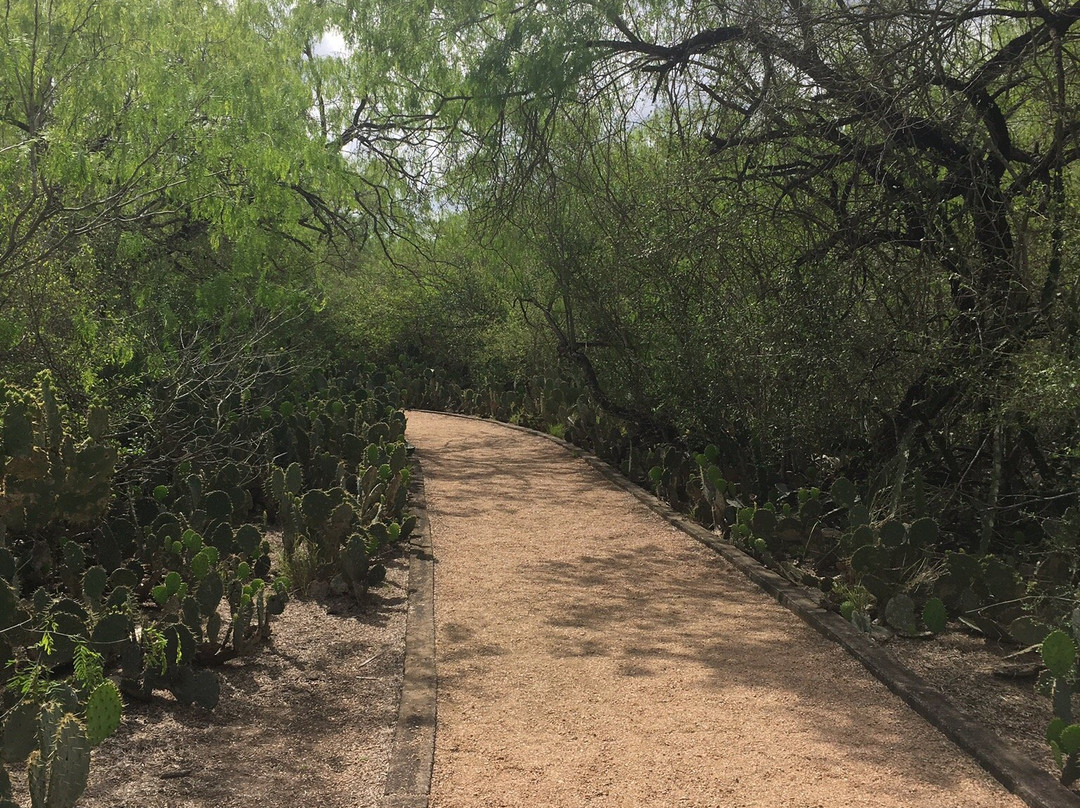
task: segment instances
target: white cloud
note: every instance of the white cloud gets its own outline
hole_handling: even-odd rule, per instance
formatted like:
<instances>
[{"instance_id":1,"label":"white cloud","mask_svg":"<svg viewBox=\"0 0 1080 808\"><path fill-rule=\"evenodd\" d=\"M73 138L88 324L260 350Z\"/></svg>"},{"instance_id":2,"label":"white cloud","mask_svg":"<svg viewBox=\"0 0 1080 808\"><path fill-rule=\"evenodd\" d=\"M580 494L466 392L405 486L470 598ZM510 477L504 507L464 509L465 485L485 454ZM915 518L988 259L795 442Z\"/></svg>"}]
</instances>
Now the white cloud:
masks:
<instances>
[{"instance_id":1,"label":"white cloud","mask_svg":"<svg viewBox=\"0 0 1080 808\"><path fill-rule=\"evenodd\" d=\"M313 55L317 57L342 57L347 56L349 52L342 34L337 28L331 28L324 32L322 37L315 45L313 49Z\"/></svg>"}]
</instances>

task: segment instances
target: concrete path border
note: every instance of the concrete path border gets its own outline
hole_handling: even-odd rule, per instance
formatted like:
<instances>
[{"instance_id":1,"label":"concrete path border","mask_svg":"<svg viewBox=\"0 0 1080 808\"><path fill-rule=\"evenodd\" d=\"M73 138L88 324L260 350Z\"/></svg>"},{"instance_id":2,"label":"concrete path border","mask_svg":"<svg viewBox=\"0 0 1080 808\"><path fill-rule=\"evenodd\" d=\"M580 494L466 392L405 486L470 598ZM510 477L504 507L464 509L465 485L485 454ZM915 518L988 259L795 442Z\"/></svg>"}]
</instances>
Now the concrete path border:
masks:
<instances>
[{"instance_id":1,"label":"concrete path border","mask_svg":"<svg viewBox=\"0 0 1080 808\"><path fill-rule=\"evenodd\" d=\"M434 563L422 468L419 459L413 456L409 489L409 509L418 519L410 541L410 552L404 669L397 724L392 744L384 797L380 802L380 808L427 808L431 784L436 729L437 687L435 660L434 587Z\"/></svg>"},{"instance_id":2,"label":"concrete path border","mask_svg":"<svg viewBox=\"0 0 1080 808\"><path fill-rule=\"evenodd\" d=\"M839 644L889 689L976 761L1006 788L1034 808L1080 808L1080 798L1005 740L999 737L983 724L968 717L918 675L898 662L893 655L836 613L822 608L815 592L792 583L720 537L674 509L643 488L632 482L603 460L579 447L549 434L523 426L475 416L418 409L414 411L501 424L505 427L548 439L584 460L609 480L632 495L671 524L720 554L739 571L826 638ZM434 624L431 620L431 719L434 723ZM427 804L426 790L422 802L386 802L383 808L418 808ZM413 635L413 607L410 599L408 636ZM406 662L406 685L410 677L410 658L407 639ZM430 542L425 511L423 521L428 543L427 556L430 560ZM395 741L391 767L393 773L399 746ZM429 790L431 767L428 763L426 784ZM414 591L410 566L410 598ZM432 722L431 742L433 759L434 726ZM403 689L402 716L405 709L405 693Z\"/></svg>"}]
</instances>

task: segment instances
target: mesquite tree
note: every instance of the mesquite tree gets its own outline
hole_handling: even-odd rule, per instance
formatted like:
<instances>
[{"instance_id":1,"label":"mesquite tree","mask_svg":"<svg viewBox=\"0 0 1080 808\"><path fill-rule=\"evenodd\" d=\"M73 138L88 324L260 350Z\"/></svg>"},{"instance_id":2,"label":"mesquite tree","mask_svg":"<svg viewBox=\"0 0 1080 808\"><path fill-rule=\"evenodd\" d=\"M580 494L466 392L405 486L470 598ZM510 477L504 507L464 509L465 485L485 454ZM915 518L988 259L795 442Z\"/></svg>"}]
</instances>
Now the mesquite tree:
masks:
<instances>
[{"instance_id":1,"label":"mesquite tree","mask_svg":"<svg viewBox=\"0 0 1080 808\"><path fill-rule=\"evenodd\" d=\"M494 148L476 161L496 190L497 211L535 234L557 294L542 301L551 317L534 315L565 337L564 350L594 370L618 409L653 418L677 393L673 381L664 395L604 369L621 365L643 377L663 362L677 368L668 375L691 379L695 370L676 342L643 338L642 299L627 297L631 318L603 290L616 275L596 269L606 261L659 295L679 277L712 274L713 289L744 271L756 285L742 302L773 301L774 314L800 324L760 354L766 362L815 340L821 318L838 355L860 360L834 374L819 396L858 398L863 411L846 425L850 438L841 446L808 438L807 446L902 487L906 472L919 463L950 505L977 519L984 548L998 529L1002 513L1013 523L1038 510L1037 498L1064 504L1074 495L1078 350L1080 290L1074 261L1078 220L1075 213L1079 4L950 0L735 2L566 2L490 6L470 76L500 90L505 101L487 121ZM722 259L708 256L709 238L685 239L663 226L664 210L630 219L643 235L601 224L589 234L582 214L608 203L613 218L642 208L643 193L622 182L624 138L602 133L590 140L569 135L600 107L600 119L623 116L625 127L661 131L647 140L667 155L678 142L682 154L668 165L695 178L676 217L709 234ZM666 190L653 201L670 206L678 182L657 174ZM665 257L682 251L694 268L683 276ZM588 205L566 201L592 184ZM833 311L821 311L821 298L836 296ZM696 335L707 340L709 311ZM581 182L582 171L605 180Z\"/></svg>"},{"instance_id":2,"label":"mesquite tree","mask_svg":"<svg viewBox=\"0 0 1080 808\"><path fill-rule=\"evenodd\" d=\"M646 11L638 24L610 16L620 35L589 43L603 52L628 59L632 67L672 93L709 146L732 190L766 191L779 216L804 220L807 246L793 266L833 261L866 271L889 272L903 266L926 266L910 280L918 284L947 284L949 305L939 312L947 323L940 346L875 428L866 459L878 464L922 441L958 482L971 464L985 468L984 545L1000 498L1024 465L1037 475L1051 478L1068 468L1052 468L1022 413L1002 413L994 380L1013 371L1033 339L1076 358L1080 286L1063 265L1075 249L1073 217L1068 213L1075 191L1076 132L1080 124L1076 93L1079 4L956 2L792 2L767 10L755 4L686 3L675 39L657 40ZM989 414L980 424L984 435L965 436L976 449L951 445L959 421L970 412ZM905 290L898 285L896 304L903 306Z\"/></svg>"}]
</instances>

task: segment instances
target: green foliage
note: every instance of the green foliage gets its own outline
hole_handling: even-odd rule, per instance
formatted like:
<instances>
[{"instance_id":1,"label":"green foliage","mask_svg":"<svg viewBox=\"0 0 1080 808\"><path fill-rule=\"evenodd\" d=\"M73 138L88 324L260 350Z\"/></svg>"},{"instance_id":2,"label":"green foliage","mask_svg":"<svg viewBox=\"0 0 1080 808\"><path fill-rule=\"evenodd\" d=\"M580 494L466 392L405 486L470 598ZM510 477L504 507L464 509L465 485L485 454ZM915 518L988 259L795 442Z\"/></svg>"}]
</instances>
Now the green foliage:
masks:
<instances>
[{"instance_id":1,"label":"green foliage","mask_svg":"<svg viewBox=\"0 0 1080 808\"><path fill-rule=\"evenodd\" d=\"M86 721L86 735L91 746L96 746L112 734L120 724L123 706L119 691L113 682L108 680L100 683L93 691L87 700L85 709Z\"/></svg>"},{"instance_id":2,"label":"green foliage","mask_svg":"<svg viewBox=\"0 0 1080 808\"><path fill-rule=\"evenodd\" d=\"M1072 638L1063 631L1058 630L1053 632L1043 640L1041 647L1041 654L1043 661L1052 676L1059 678L1065 678L1071 675L1076 664L1076 645Z\"/></svg>"},{"instance_id":3,"label":"green foliage","mask_svg":"<svg viewBox=\"0 0 1080 808\"><path fill-rule=\"evenodd\" d=\"M1077 647L1075 636L1075 626L1071 626L1073 633L1062 630L1055 630L1049 633L1041 643L1040 653L1047 670L1045 677L1041 682L1052 699L1055 716L1048 727L1046 737L1061 772L1061 782L1067 786L1080 778L1080 727L1074 721L1075 717L1072 710L1072 699L1078 682Z\"/></svg>"},{"instance_id":4,"label":"green foliage","mask_svg":"<svg viewBox=\"0 0 1080 808\"><path fill-rule=\"evenodd\" d=\"M58 523L88 524L101 517L112 495L111 484L117 457L115 448L90 438L76 442L75 436L64 424L65 417L54 395L50 375L44 372L38 377L36 390L23 392L13 387L7 388L4 402L0 402L0 414L4 439L0 453L6 460L0 478L5 495L0 501L0 518L11 532L43 533L48 526ZM55 533L51 538L51 554L56 555L62 538Z\"/></svg>"},{"instance_id":5,"label":"green foliage","mask_svg":"<svg viewBox=\"0 0 1080 808\"><path fill-rule=\"evenodd\" d=\"M28 765L29 788L32 808L73 808L86 787L90 765L90 744L87 739L83 725L74 715L64 713L55 705L48 705L41 714L38 734L40 747L30 754Z\"/></svg>"}]
</instances>

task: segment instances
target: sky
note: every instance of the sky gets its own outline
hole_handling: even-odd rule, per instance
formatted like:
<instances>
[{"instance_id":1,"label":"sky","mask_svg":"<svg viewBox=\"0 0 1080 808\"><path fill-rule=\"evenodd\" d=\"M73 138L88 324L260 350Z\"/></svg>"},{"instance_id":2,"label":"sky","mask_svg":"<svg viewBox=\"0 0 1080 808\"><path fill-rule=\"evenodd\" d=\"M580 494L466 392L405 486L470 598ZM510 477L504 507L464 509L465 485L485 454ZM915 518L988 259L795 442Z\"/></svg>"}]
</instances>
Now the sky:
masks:
<instances>
[{"instance_id":1,"label":"sky","mask_svg":"<svg viewBox=\"0 0 1080 808\"><path fill-rule=\"evenodd\" d=\"M313 49L314 56L342 56L347 55L347 50L343 36L341 32L335 28L331 28L324 33L322 37Z\"/></svg>"}]
</instances>

